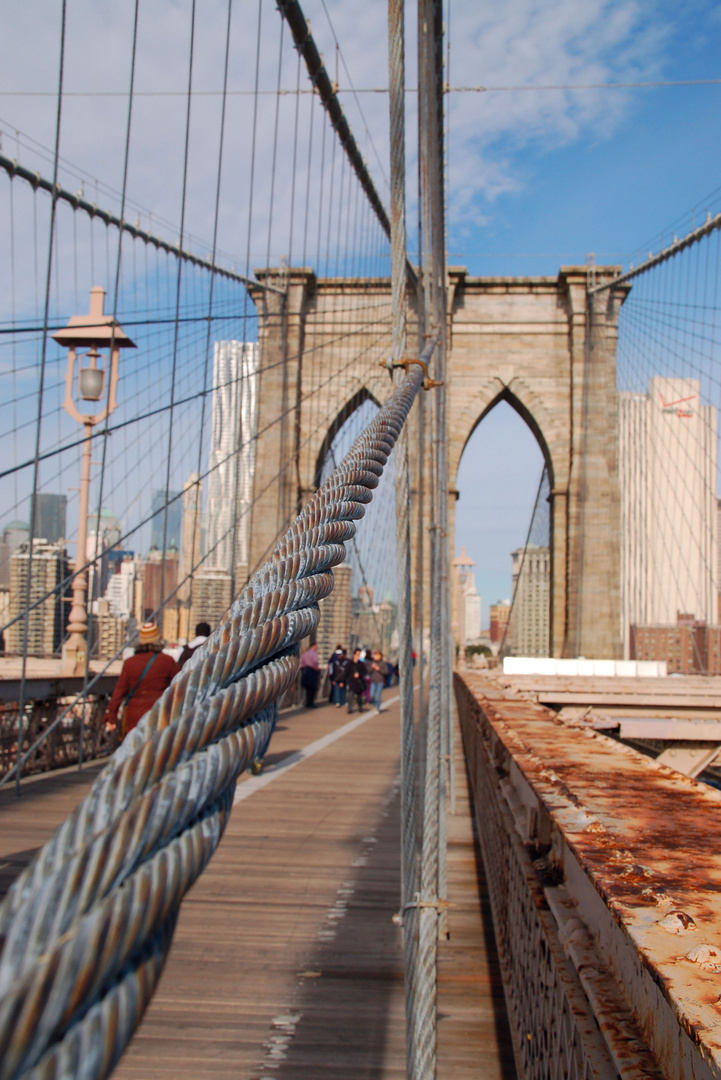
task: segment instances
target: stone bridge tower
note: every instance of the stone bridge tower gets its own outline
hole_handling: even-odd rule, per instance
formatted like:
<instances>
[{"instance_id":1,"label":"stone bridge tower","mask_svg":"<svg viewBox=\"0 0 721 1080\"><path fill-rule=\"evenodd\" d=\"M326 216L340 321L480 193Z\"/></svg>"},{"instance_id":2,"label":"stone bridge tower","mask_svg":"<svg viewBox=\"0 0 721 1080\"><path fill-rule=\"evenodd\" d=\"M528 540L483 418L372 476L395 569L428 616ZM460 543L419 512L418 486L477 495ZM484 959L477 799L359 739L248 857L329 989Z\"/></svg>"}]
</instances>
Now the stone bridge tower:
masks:
<instances>
[{"instance_id":1,"label":"stone bridge tower","mask_svg":"<svg viewBox=\"0 0 721 1080\"><path fill-rule=\"evenodd\" d=\"M451 553L453 546L457 470L465 447L478 422L501 400L507 401L530 426L544 455L551 481L551 576L550 651L553 656L619 657L622 653L620 614L620 519L616 369L617 317L628 286L589 294L586 267L563 267L557 277L495 278L469 276L464 268L452 267L448 276L448 402ZM317 279L309 268L259 272L278 291L254 290L259 319L260 367L257 458L250 562L253 567L272 547L275 538L316 485L327 450L344 421L368 398L382 404L392 389L388 373L379 366L359 365L354 358L368 354L382 339L377 312L389 313L390 283L387 279ZM593 269L596 283L617 276L617 267ZM386 327L385 354L390 354L390 326ZM411 326L408 341L416 340Z\"/></svg>"}]
</instances>

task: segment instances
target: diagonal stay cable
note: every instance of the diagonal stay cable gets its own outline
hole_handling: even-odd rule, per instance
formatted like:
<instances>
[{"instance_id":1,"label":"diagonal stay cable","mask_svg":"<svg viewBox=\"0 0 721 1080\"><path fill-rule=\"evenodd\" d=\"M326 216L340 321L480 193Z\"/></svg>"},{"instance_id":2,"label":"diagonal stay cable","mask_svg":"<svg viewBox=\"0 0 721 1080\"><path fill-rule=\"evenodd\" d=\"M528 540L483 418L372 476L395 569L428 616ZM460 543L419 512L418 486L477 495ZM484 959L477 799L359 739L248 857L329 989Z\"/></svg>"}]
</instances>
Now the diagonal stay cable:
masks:
<instances>
[{"instance_id":1,"label":"diagonal stay cable","mask_svg":"<svg viewBox=\"0 0 721 1080\"><path fill-rule=\"evenodd\" d=\"M422 368L414 366L333 473L309 501L271 557L240 594L225 619L122 744L85 798L11 887L0 909L0 1080L35 1080L68 1074L92 1080L108 1076L140 1020L167 956L180 901L211 857L226 824L238 775L265 749L275 721L277 700L292 683L299 668L299 644L319 623L319 601L333 590L332 567L345 560L344 542L352 537L423 381Z\"/></svg>"}]
</instances>

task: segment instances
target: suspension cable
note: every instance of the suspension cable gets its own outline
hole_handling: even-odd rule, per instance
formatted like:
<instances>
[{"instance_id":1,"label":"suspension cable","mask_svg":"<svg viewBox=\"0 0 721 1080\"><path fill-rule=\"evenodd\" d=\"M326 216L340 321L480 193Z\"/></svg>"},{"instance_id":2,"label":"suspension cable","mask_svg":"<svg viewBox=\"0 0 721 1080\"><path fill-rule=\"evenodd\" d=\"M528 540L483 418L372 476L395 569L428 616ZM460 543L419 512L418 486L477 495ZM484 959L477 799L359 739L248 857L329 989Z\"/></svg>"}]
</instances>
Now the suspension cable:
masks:
<instances>
[{"instance_id":1,"label":"suspension cable","mask_svg":"<svg viewBox=\"0 0 721 1080\"><path fill-rule=\"evenodd\" d=\"M49 192L55 201L62 201L87 214L92 221L96 218L130 235L146 244L213 273L237 282L270 291L280 291L271 284L258 282L255 278L243 275L194 254L178 245L164 240L110 212L89 202L78 194L71 192L57 184L56 180L50 181L33 171L22 166L15 160L0 154L0 168L4 169L11 178L18 177L28 182L36 190L40 189Z\"/></svg>"},{"instance_id":2,"label":"suspension cable","mask_svg":"<svg viewBox=\"0 0 721 1080\"><path fill-rule=\"evenodd\" d=\"M0 909L0 1076L22 1078L36 1068L57 1075L74 1072L73 1062L82 1060L85 1078L105 1077L122 1054L145 1009L166 958L181 899L212 856L228 819L238 774L265 748L274 724L277 700L293 682L299 669L299 643L318 625L318 602L333 590L332 568L345 560L344 542L353 535L422 384L423 371L414 365L335 471L310 500L269 560L253 577L222 622L115 753L87 796L11 887Z\"/></svg>"}]
</instances>

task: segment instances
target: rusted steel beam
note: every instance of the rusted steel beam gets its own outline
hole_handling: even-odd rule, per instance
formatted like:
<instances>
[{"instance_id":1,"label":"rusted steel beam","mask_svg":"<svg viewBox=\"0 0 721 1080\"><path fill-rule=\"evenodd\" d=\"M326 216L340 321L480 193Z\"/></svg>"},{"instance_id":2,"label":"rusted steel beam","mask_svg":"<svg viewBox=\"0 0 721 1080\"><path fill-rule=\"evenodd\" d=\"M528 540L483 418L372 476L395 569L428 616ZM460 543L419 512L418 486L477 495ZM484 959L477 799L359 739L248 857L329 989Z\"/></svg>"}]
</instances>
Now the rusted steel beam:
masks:
<instances>
[{"instance_id":1,"label":"rusted steel beam","mask_svg":"<svg viewBox=\"0 0 721 1080\"><path fill-rule=\"evenodd\" d=\"M568 725L542 706L516 696L480 674L457 678L456 690L470 772L483 813L477 813L487 870L497 881L494 915L506 940L528 904L536 908L548 940L540 951L545 955L559 944L597 1020L611 1066L621 1077L721 1078L721 859L713 853L721 808L721 794L585 727ZM506 884L515 877L514 862L526 858L536 880L523 896ZM528 1031L532 1039L543 1042L543 1032ZM527 1061L521 1058L519 1071L530 1074ZM501 852L502 872L491 864ZM540 962L530 959L526 966L530 973Z\"/></svg>"}]
</instances>

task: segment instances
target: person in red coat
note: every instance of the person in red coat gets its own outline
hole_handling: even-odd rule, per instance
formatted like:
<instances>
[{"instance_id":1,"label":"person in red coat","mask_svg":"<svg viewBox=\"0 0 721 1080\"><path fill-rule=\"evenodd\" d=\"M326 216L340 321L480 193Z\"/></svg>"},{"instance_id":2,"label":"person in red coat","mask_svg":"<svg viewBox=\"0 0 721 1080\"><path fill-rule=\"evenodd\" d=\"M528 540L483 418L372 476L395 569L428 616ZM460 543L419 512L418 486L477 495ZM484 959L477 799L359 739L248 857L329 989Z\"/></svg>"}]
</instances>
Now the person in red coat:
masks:
<instances>
[{"instance_id":1,"label":"person in red coat","mask_svg":"<svg viewBox=\"0 0 721 1080\"><path fill-rule=\"evenodd\" d=\"M162 652L159 628L151 621L140 626L139 639L134 655L125 660L104 719L109 730L115 730L118 725L118 714L122 701L127 702L122 719L120 736L121 740L136 726L141 718L164 692L180 669L172 657Z\"/></svg>"}]
</instances>

